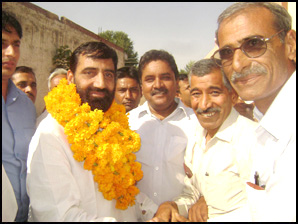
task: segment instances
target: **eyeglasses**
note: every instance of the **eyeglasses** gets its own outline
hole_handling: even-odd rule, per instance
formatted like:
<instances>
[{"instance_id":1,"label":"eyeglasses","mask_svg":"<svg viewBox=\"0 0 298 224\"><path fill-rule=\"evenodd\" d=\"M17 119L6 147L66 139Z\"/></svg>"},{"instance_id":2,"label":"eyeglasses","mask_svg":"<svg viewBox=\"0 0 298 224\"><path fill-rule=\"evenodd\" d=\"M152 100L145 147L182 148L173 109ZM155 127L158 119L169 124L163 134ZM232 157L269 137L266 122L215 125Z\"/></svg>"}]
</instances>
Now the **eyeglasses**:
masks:
<instances>
[{"instance_id":1,"label":"eyeglasses","mask_svg":"<svg viewBox=\"0 0 298 224\"><path fill-rule=\"evenodd\" d=\"M221 67L223 67L231 65L233 61L233 57L236 50L239 49L248 57L251 58L256 58L261 56L266 52L267 48L267 42L271 40L274 37L283 31L284 30L280 30L280 31L268 38L263 38L254 36L254 37L249 38L242 43L240 47L236 48L226 47L224 47L214 52L214 53L211 57L215 62L215 63ZM219 59L221 61L219 61L215 59Z\"/></svg>"}]
</instances>

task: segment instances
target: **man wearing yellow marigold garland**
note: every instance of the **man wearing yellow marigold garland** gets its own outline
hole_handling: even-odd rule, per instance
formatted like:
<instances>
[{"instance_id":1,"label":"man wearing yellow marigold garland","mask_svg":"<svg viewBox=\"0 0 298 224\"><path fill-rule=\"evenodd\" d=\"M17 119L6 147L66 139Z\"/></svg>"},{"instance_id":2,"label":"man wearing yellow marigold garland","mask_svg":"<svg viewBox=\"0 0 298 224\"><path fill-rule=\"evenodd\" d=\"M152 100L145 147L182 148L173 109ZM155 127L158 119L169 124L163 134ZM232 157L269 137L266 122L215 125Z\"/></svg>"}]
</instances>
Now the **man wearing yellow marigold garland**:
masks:
<instances>
[{"instance_id":1,"label":"man wearing yellow marigold garland","mask_svg":"<svg viewBox=\"0 0 298 224\"><path fill-rule=\"evenodd\" d=\"M29 220L38 221L81 221L138 221L138 216L140 212L135 204L135 197L139 192L135 184L143 175L139 163L135 162L136 157L133 153L139 149L140 145L139 136L128 128L128 120L125 114L124 106L113 103L115 87L115 73L117 66L117 53L102 42L88 42L80 46L73 52L70 62L70 69L67 74L68 85L65 79L45 97L46 106L49 114L40 124L30 144L28 160L28 170L27 187L30 200L30 209Z\"/></svg>"}]
</instances>

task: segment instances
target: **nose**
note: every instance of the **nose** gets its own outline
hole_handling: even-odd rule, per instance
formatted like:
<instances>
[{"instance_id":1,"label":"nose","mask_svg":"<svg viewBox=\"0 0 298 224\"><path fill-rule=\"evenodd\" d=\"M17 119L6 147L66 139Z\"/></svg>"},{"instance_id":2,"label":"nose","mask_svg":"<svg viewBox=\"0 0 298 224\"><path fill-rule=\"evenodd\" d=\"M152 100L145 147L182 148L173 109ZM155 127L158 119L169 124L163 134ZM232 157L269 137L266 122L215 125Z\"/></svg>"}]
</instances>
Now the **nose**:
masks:
<instances>
[{"instance_id":1,"label":"nose","mask_svg":"<svg viewBox=\"0 0 298 224\"><path fill-rule=\"evenodd\" d=\"M211 107L212 105L212 100L211 102L210 98L208 94L203 94L201 98L199 103L199 107L200 109L205 110Z\"/></svg>"},{"instance_id":2,"label":"nose","mask_svg":"<svg viewBox=\"0 0 298 224\"><path fill-rule=\"evenodd\" d=\"M32 93L33 92L33 88L29 85L28 84L25 88L25 93L30 92L28 93Z\"/></svg>"},{"instance_id":3,"label":"nose","mask_svg":"<svg viewBox=\"0 0 298 224\"><path fill-rule=\"evenodd\" d=\"M154 82L154 88L159 89L160 89L162 85L162 81L158 78L156 78Z\"/></svg>"},{"instance_id":4,"label":"nose","mask_svg":"<svg viewBox=\"0 0 298 224\"><path fill-rule=\"evenodd\" d=\"M104 89L105 87L104 74L100 72L94 77L94 79L93 86L100 89Z\"/></svg>"},{"instance_id":5,"label":"nose","mask_svg":"<svg viewBox=\"0 0 298 224\"><path fill-rule=\"evenodd\" d=\"M13 56L15 54L15 50L13 46L13 44L12 46L11 44L7 46L5 50L5 55L8 56Z\"/></svg>"},{"instance_id":6,"label":"nose","mask_svg":"<svg viewBox=\"0 0 298 224\"><path fill-rule=\"evenodd\" d=\"M127 99L131 99L132 98L132 94L131 90L127 89L125 93L125 98Z\"/></svg>"},{"instance_id":7,"label":"nose","mask_svg":"<svg viewBox=\"0 0 298 224\"><path fill-rule=\"evenodd\" d=\"M240 73L245 65L246 62L248 58L240 48L237 49L236 48L234 54L232 64L233 71Z\"/></svg>"}]
</instances>

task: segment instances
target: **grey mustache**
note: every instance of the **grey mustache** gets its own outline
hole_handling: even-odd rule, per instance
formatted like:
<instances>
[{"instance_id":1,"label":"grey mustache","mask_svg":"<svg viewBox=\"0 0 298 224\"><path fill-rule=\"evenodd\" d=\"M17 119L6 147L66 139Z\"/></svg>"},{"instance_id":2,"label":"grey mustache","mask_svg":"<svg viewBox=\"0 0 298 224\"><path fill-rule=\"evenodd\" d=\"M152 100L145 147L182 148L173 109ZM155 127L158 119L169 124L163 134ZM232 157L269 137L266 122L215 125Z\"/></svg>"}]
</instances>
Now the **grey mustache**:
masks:
<instances>
[{"instance_id":1,"label":"grey mustache","mask_svg":"<svg viewBox=\"0 0 298 224\"><path fill-rule=\"evenodd\" d=\"M244 71L239 73L237 72L233 72L233 73L230 80L232 83L236 82L237 79L246 77L247 76L250 74L258 74L262 75L263 74L267 74L267 72L266 68L261 65L257 64L259 65L252 65L249 69L245 70Z\"/></svg>"}]
</instances>

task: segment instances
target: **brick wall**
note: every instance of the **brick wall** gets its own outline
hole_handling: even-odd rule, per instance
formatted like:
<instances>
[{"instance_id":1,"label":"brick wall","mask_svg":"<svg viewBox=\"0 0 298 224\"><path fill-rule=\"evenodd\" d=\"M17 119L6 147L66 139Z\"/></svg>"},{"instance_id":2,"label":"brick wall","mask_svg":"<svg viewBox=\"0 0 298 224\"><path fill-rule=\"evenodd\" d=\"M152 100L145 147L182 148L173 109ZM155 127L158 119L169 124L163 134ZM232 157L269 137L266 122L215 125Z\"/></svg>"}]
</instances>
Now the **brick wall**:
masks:
<instances>
[{"instance_id":1,"label":"brick wall","mask_svg":"<svg viewBox=\"0 0 298 224\"><path fill-rule=\"evenodd\" d=\"M55 53L57 48L67 44L72 51L84 42L93 41L101 41L112 47L117 52L118 58L118 68L124 66L125 55L122 48L104 39L64 17L59 18L57 15L28 2L2 2L2 9L7 11L13 13L21 24L23 31L23 36L21 42L21 55L17 66L25 65L33 68L37 77L37 96L35 104L38 116L40 115L45 106L43 98L48 93L47 79L51 71L54 67L52 63L52 59Z\"/></svg>"}]
</instances>

